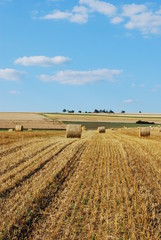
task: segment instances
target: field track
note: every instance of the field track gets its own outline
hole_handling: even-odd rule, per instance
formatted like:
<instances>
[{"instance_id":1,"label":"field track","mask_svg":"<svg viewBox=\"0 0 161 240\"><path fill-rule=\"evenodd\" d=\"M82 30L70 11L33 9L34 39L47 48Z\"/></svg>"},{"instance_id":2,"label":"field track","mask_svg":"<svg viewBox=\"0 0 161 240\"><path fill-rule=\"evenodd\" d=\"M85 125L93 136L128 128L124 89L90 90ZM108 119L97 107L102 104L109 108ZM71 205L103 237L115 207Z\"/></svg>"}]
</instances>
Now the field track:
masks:
<instances>
[{"instance_id":1,"label":"field track","mask_svg":"<svg viewBox=\"0 0 161 240\"><path fill-rule=\"evenodd\" d=\"M161 239L161 135L155 134L148 138L139 138L135 130L127 130L117 131L107 130L105 134L99 134L94 131L84 131L81 139L67 139L61 131L53 134L49 134L15 133L0 133L0 227L0 240L15 239L29 239L38 240L62 239L117 240L157 240Z\"/></svg>"}]
</instances>

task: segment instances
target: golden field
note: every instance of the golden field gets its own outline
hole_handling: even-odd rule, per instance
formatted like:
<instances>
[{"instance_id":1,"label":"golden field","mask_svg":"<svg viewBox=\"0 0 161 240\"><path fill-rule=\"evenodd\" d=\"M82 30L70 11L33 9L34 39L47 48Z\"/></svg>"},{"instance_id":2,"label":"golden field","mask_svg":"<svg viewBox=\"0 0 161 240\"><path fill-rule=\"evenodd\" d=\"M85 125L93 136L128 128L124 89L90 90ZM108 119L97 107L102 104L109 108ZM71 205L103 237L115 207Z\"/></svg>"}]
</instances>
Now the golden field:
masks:
<instances>
[{"instance_id":1,"label":"golden field","mask_svg":"<svg viewBox=\"0 0 161 240\"><path fill-rule=\"evenodd\" d=\"M159 128L155 128L151 130L151 136L146 138L138 138L138 129L130 129L106 130L106 133L100 134L95 131L83 131L81 139L70 139L65 137L65 131L35 132L28 133L0 132L0 228L0 239L32 239L36 240L64 239L68 240L72 239L125 240L157 240L161 239L161 133Z\"/></svg>"},{"instance_id":2,"label":"golden field","mask_svg":"<svg viewBox=\"0 0 161 240\"><path fill-rule=\"evenodd\" d=\"M133 113L129 114L113 113L115 114L107 113L92 113L82 114L74 113L76 114L62 113L63 114L55 113L45 113L44 116L45 116L56 121L63 121L67 122L68 121L87 122L113 122L118 123L116 122L129 123L134 123L139 120L151 122L154 122L158 124L161 124L161 114L153 114L147 113L148 114L138 113L140 114Z\"/></svg>"},{"instance_id":3,"label":"golden field","mask_svg":"<svg viewBox=\"0 0 161 240\"><path fill-rule=\"evenodd\" d=\"M30 128L35 129L46 129L46 130L56 129L60 130L61 129L65 129L65 125L63 123L56 120L54 120L54 121L49 118L45 117L44 115L40 113L24 112L0 112L0 129L6 129L15 128L16 125L21 125L26 129Z\"/></svg>"}]
</instances>

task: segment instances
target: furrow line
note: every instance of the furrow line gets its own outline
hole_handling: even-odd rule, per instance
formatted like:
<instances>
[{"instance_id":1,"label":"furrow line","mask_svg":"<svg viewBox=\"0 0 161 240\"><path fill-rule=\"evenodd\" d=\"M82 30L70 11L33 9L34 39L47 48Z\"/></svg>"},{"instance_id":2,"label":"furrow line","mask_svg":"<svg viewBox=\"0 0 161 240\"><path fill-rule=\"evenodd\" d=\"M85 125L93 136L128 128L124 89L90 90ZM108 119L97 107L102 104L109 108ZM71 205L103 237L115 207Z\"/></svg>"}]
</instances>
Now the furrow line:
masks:
<instances>
[{"instance_id":1,"label":"furrow line","mask_svg":"<svg viewBox=\"0 0 161 240\"><path fill-rule=\"evenodd\" d=\"M14 177L18 178L19 175L21 179L22 175L23 177L23 171L32 168L30 167L37 165L35 164L40 164L43 160L43 156L45 156L52 151L56 149L57 150L58 145L63 143L64 142L56 141L51 144L47 143L47 146L43 147L43 144L41 149L40 146L38 146L39 151L36 151L36 154L31 154L30 157L27 153L27 158L22 159L20 158L20 163L21 161L21 160L24 161L24 159L27 159L26 160L22 166L22 164L18 164L17 168L14 168L5 174L5 176L2 176L1 180L3 184L7 180L13 180ZM30 149L27 150L30 152ZM41 161L40 159L41 157ZM32 149L31 150L32 152Z\"/></svg>"},{"instance_id":2,"label":"furrow line","mask_svg":"<svg viewBox=\"0 0 161 240\"><path fill-rule=\"evenodd\" d=\"M126 139L126 143L124 146L127 152L127 156L130 156L128 164L133 174L135 180L133 189L131 192L131 199L135 201L132 205L135 206L136 204L140 207L134 209L136 213L134 213L136 221L136 238L142 234L142 239L156 239L156 233L159 232L159 223L161 219L160 215L156 216L155 225L155 232L154 227L150 227L150 222L154 223L152 214L153 216L155 209L160 205L158 205L161 200L160 191L160 185L157 184L156 172L155 172L150 163L149 157L144 152L139 144L135 141L135 146L130 140L129 144ZM155 176L155 181L152 180ZM135 194L138 198L136 200ZM134 150L137 149L137 151ZM126 174L127 177L127 171Z\"/></svg>"},{"instance_id":3,"label":"furrow line","mask_svg":"<svg viewBox=\"0 0 161 240\"><path fill-rule=\"evenodd\" d=\"M40 163L38 161L38 166L37 166L32 170L28 171L30 172L26 174L22 176L22 175L20 176L21 178L17 180L16 178L16 181L13 186L13 180L12 182L11 180L11 183L12 185L9 187L0 192L0 196L1 198L5 198L9 197L10 193L12 190L21 186L22 186L22 184L35 174L39 171L49 162L55 157L59 155L64 149L73 143L74 142L71 142L66 145L62 147L55 153L50 157L48 158L44 161ZM15 176L15 174L10 176L9 176L7 180L6 181L9 179L12 180L13 177ZM53 151L53 147L52 149L47 153L51 153ZM20 173L26 168L24 168L18 173L22 174ZM34 163L32 161L31 163L28 167ZM41 156L42 157L46 155L46 153ZM55 149L55 146L54 147Z\"/></svg>"},{"instance_id":4,"label":"furrow line","mask_svg":"<svg viewBox=\"0 0 161 240\"><path fill-rule=\"evenodd\" d=\"M89 181L93 173L96 169L95 163L94 159L90 157L91 149L91 144L86 144L86 148L80 159L80 163L78 168L75 172L73 176L69 180L69 182L66 188L56 200L45 213L49 217L45 221L45 223L41 224L34 232L33 239L43 238L41 239L49 239L50 237L48 234L50 233L53 239L70 239L71 234L76 234L77 230L77 226L74 225L79 217L79 211L80 205L86 206L86 201L89 201L85 198L90 190L90 185L91 181ZM88 171L91 166L91 172ZM48 229L48 232L45 230ZM39 237L37 238L37 234ZM88 181L88 186L87 184Z\"/></svg>"},{"instance_id":5,"label":"furrow line","mask_svg":"<svg viewBox=\"0 0 161 240\"><path fill-rule=\"evenodd\" d=\"M50 183L40 194L38 198L33 201L31 207L27 209L27 211L19 220L16 224L11 227L8 234L4 235L5 236L1 239L11 238L10 239L14 237L14 239L30 239L30 235L32 231L33 222L34 223L36 223L40 212L45 211L45 210L48 206L63 190L66 186L66 183L67 179L71 177L74 173L76 169L79 164L78 160L81 156L85 147L85 143L82 143L80 146L66 164L56 175L53 179L53 183Z\"/></svg>"},{"instance_id":6,"label":"furrow line","mask_svg":"<svg viewBox=\"0 0 161 240\"><path fill-rule=\"evenodd\" d=\"M47 146L44 146L44 143L40 145L39 146L36 142L36 147L34 148L37 148L35 152L31 152L30 156L29 154L26 153L29 152L30 148L29 150L27 147L26 152L23 152L23 155L28 155L24 157L19 159L16 159L16 163L15 161L13 165L13 162L11 166L11 163L8 168L7 166L5 170L4 168L4 170L0 172L1 176L3 176L5 174L18 167L22 164L26 162L28 160L34 157L41 152L49 148L54 144L52 143L50 144L47 143ZM58 142L53 143L56 144ZM42 147L41 149L41 145L43 145L42 146Z\"/></svg>"},{"instance_id":7,"label":"furrow line","mask_svg":"<svg viewBox=\"0 0 161 240\"><path fill-rule=\"evenodd\" d=\"M26 148L30 145L34 143L37 143L45 141L43 140L39 140L35 139L37 140L33 139L35 140L23 140L21 141L25 141L20 144L17 145L19 146L14 146L11 148L6 149L1 152L0 153L1 160L3 160L3 157L6 157L18 151L24 149L22 148Z\"/></svg>"}]
</instances>

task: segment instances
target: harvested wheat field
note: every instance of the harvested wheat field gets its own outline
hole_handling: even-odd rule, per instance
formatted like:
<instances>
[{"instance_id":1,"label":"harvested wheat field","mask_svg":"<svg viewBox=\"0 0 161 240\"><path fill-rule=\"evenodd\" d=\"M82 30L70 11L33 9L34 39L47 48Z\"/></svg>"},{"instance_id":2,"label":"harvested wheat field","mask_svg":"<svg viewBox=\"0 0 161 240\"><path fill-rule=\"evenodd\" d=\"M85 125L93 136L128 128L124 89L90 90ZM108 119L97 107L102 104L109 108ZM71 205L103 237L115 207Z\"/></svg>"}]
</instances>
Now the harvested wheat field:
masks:
<instances>
[{"instance_id":1,"label":"harvested wheat field","mask_svg":"<svg viewBox=\"0 0 161 240\"><path fill-rule=\"evenodd\" d=\"M157 130L151 131L150 137L139 137L138 129L125 129L121 130L106 130L106 133L100 134L95 131L83 131L81 139L69 138L65 138L65 132L38 133L23 132L21 133L10 132L0 133L0 225L1 235L0 239L32 239L37 240L64 239L68 240L73 239L85 240L83 239L114 240L157 240L161 239L161 133Z\"/></svg>"},{"instance_id":2,"label":"harvested wheat field","mask_svg":"<svg viewBox=\"0 0 161 240\"><path fill-rule=\"evenodd\" d=\"M46 117L42 114L40 113L22 112L0 112L0 129L5 129L16 128L17 125L21 125L24 127L22 128L28 129L32 128L33 129L52 129L65 130L65 125L61 122L57 120L52 120Z\"/></svg>"}]
</instances>

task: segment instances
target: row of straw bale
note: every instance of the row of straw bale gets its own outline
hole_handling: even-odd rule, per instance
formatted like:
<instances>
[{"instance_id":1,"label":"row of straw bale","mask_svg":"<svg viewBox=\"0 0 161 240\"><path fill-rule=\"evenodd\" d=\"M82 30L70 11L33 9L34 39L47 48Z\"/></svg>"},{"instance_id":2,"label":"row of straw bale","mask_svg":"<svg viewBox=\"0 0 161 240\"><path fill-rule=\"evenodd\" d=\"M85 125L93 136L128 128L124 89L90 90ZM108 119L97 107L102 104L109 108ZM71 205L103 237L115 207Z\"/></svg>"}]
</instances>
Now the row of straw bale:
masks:
<instances>
[{"instance_id":1,"label":"row of straw bale","mask_svg":"<svg viewBox=\"0 0 161 240\"><path fill-rule=\"evenodd\" d=\"M15 131L16 132L22 132L24 129L22 125L16 125L14 129L10 129L7 131L11 132ZM29 128L28 131L32 131L32 128Z\"/></svg>"},{"instance_id":2,"label":"row of straw bale","mask_svg":"<svg viewBox=\"0 0 161 240\"><path fill-rule=\"evenodd\" d=\"M68 124L66 130L66 134L67 138L81 138L82 131L86 130L86 128L85 127L81 127L81 125L72 124ZM140 127L139 130L139 137L146 137L150 136L150 127ZM100 133L105 133L106 131L105 127L103 126L99 127L98 126L97 132ZM112 127L111 130L114 130Z\"/></svg>"},{"instance_id":3,"label":"row of straw bale","mask_svg":"<svg viewBox=\"0 0 161 240\"><path fill-rule=\"evenodd\" d=\"M19 132L23 131L23 126L21 125L16 125L14 129L10 128L12 129L8 129L9 132L14 132L12 131Z\"/></svg>"},{"instance_id":4,"label":"row of straw bale","mask_svg":"<svg viewBox=\"0 0 161 240\"><path fill-rule=\"evenodd\" d=\"M86 129L86 127L84 126L82 127L81 125L77 124L68 124L66 127L66 137L69 138L81 138L82 132L83 131L87 130ZM105 133L105 128L103 125L102 127L98 127L98 133Z\"/></svg>"},{"instance_id":5,"label":"row of straw bale","mask_svg":"<svg viewBox=\"0 0 161 240\"><path fill-rule=\"evenodd\" d=\"M68 124L66 128L66 137L69 138L81 138L82 132L86 130L86 127L84 126L82 126L78 124ZM139 137L146 137L150 136L150 129L152 128L148 127L142 127L138 128L139 130ZM15 129L9 129L9 132L11 132L15 130L15 132L19 132L23 131L23 126L21 125L17 125L16 124ZM98 126L97 132L100 133L105 133L106 131L105 127L103 126L99 127ZM32 131L31 127L29 130L28 128L28 131ZM110 130L114 130L113 128Z\"/></svg>"},{"instance_id":6,"label":"row of straw bale","mask_svg":"<svg viewBox=\"0 0 161 240\"><path fill-rule=\"evenodd\" d=\"M68 126L67 124L66 133L67 138L81 138L82 130L82 129L81 125L71 124L69 124ZM146 137L150 136L150 127L140 127L139 130L139 137ZM98 127L97 131L99 132L97 133L105 133L106 131L105 127L103 126L99 127ZM110 130L114 130L113 128Z\"/></svg>"}]
</instances>

